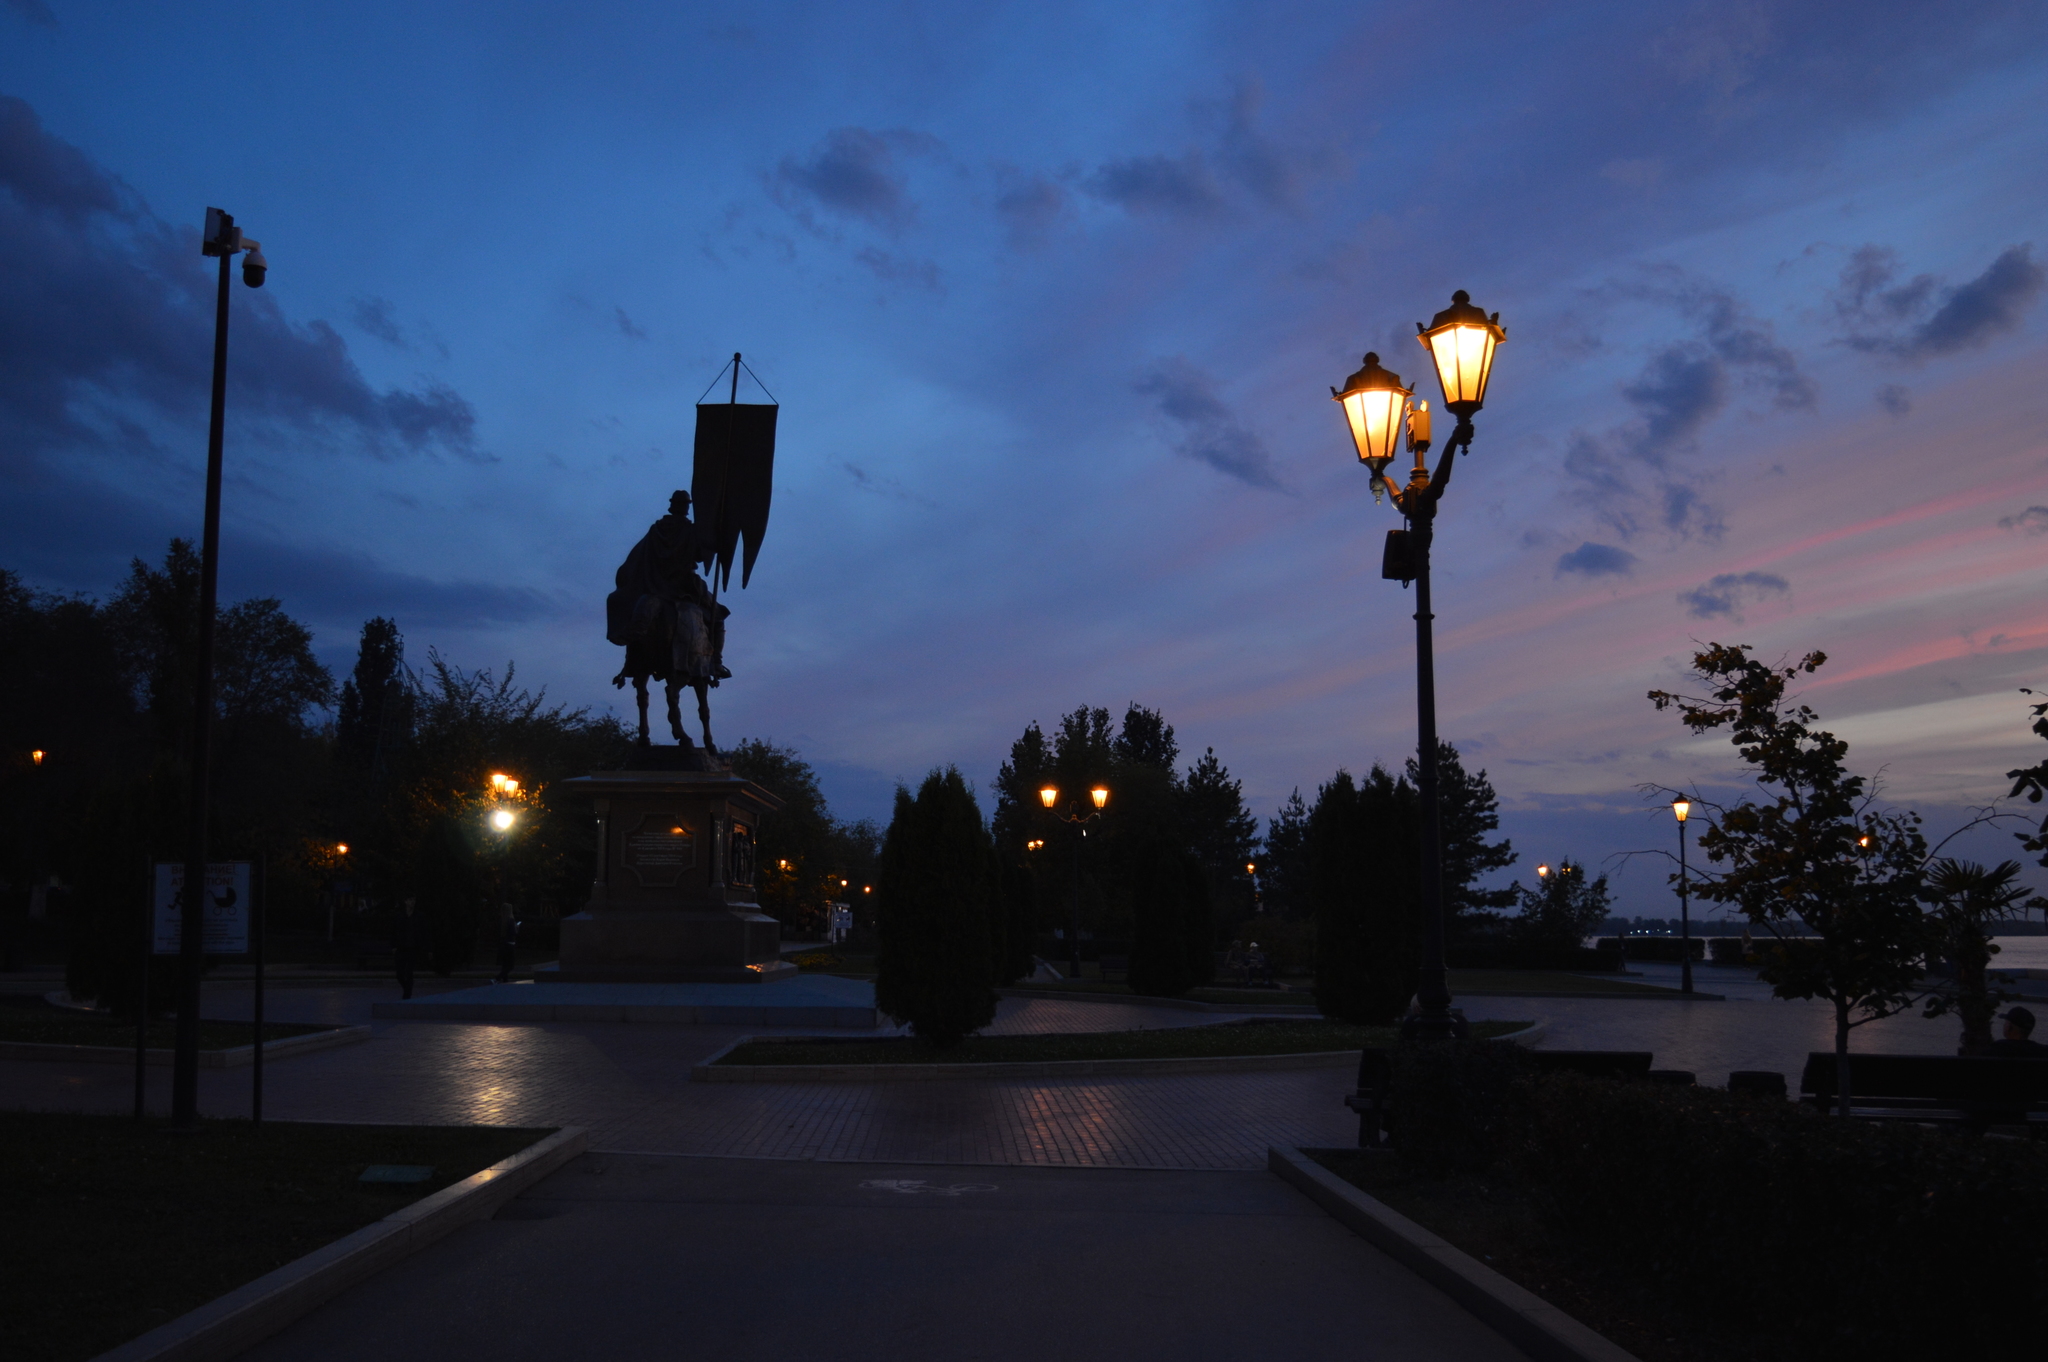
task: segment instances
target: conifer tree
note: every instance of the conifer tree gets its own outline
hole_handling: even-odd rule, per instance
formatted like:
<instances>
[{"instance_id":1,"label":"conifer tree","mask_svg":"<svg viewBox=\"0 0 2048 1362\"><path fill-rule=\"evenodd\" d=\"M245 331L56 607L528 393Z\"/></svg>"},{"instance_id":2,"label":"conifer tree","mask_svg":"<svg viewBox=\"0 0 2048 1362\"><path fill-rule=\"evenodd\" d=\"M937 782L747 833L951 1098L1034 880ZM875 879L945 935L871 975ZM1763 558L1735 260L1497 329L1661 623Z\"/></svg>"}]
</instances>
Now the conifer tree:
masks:
<instances>
[{"instance_id":1,"label":"conifer tree","mask_svg":"<svg viewBox=\"0 0 2048 1362\"><path fill-rule=\"evenodd\" d=\"M879 945L875 999L881 1011L910 1026L919 1039L936 1048L948 1048L994 1019L997 1000L993 983L994 859L991 842L974 799L956 767L928 775L914 798L900 786L880 860L877 910Z\"/></svg>"},{"instance_id":2,"label":"conifer tree","mask_svg":"<svg viewBox=\"0 0 2048 1362\"><path fill-rule=\"evenodd\" d=\"M1420 835L1420 812L1415 788L1376 764L1361 783L1342 770L1320 789L1307 824L1307 861L1317 926L1315 998L1325 1016L1358 1023L1386 1023L1402 1015L1419 982L1421 931L1420 871L1415 849Z\"/></svg>"}]
</instances>

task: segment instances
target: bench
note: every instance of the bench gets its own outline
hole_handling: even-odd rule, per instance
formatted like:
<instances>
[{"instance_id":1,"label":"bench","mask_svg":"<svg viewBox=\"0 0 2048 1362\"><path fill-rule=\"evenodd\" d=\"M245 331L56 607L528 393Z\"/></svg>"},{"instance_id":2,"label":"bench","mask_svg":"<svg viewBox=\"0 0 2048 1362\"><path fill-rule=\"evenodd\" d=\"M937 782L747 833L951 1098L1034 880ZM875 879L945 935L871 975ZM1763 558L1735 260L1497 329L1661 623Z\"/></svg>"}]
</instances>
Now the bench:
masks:
<instances>
[{"instance_id":1,"label":"bench","mask_svg":"<svg viewBox=\"0 0 2048 1362\"><path fill-rule=\"evenodd\" d=\"M1691 1083L1694 1076L1688 1072L1651 1070L1652 1052L1540 1050L1523 1050L1523 1056L1539 1072L1571 1072L1596 1077ZM1356 1093L1343 1098L1345 1105L1360 1116L1359 1146L1373 1149L1385 1141L1391 1114L1392 1053L1385 1049L1366 1049L1361 1052Z\"/></svg>"},{"instance_id":2,"label":"bench","mask_svg":"<svg viewBox=\"0 0 2048 1362\"><path fill-rule=\"evenodd\" d=\"M1967 1126L1980 1130L1991 1125L2025 1125L2036 1138L2048 1138L2048 1059L1948 1056L1853 1054L1849 1056L1849 1094L1851 1114L1862 1117ZM1801 1101L1829 1112L1837 1109L1836 1054L1810 1051L1800 1082Z\"/></svg>"},{"instance_id":3,"label":"bench","mask_svg":"<svg viewBox=\"0 0 2048 1362\"><path fill-rule=\"evenodd\" d=\"M1103 982L1128 981L1128 956L1105 956L1099 958L1099 977Z\"/></svg>"}]
</instances>

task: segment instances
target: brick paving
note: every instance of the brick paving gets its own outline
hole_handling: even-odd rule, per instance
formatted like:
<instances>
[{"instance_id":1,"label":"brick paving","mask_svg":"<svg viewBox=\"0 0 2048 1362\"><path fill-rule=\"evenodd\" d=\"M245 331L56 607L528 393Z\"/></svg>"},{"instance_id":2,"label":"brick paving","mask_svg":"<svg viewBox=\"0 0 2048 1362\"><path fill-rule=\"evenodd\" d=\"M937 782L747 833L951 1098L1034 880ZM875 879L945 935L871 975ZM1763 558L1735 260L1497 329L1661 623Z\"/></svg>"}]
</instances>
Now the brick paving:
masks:
<instances>
[{"instance_id":1,"label":"brick paving","mask_svg":"<svg viewBox=\"0 0 2048 1362\"><path fill-rule=\"evenodd\" d=\"M1262 1168L1268 1144L1340 1145L1355 1137L1355 1123L1339 1102L1350 1076L1342 1069L1181 1076L886 1083L690 1084L688 1067L747 1032L737 1028L591 1023L500 1025L445 1022L375 1022L370 1042L277 1062L266 1068L266 1115L278 1119L447 1124L586 1125L600 1149L704 1155L939 1164L1008 1164L1176 1169ZM0 1062L0 1104L20 1108L125 1111L131 1106L132 1072L126 1066ZM1219 1020L1212 1015L1129 1004L1006 999L995 1030L1013 1033L1192 1025ZM276 989L265 1010L273 1018L357 1021L386 989ZM248 1112L248 1070L202 1072L201 1109L207 1116L239 1116ZM206 1014L232 1018L246 1005L246 992L211 990ZM168 1070L149 1073L149 1107L160 1111L168 1099Z\"/></svg>"}]
</instances>

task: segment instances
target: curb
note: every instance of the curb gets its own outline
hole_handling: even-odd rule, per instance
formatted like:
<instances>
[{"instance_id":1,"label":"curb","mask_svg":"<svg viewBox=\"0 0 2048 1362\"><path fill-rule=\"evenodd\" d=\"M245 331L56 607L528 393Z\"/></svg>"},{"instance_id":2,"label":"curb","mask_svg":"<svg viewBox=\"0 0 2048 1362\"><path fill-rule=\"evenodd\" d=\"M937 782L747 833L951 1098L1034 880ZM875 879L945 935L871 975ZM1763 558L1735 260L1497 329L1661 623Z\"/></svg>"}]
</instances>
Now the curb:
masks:
<instances>
[{"instance_id":1,"label":"curb","mask_svg":"<svg viewBox=\"0 0 2048 1362\"><path fill-rule=\"evenodd\" d=\"M879 1013L873 1007L831 1006L768 1008L741 1005L565 1003L438 1003L431 998L373 1003L370 1014L377 1020L482 1022L507 1025L558 1022L654 1023L730 1026L768 1025L817 1026L871 1031L880 1024Z\"/></svg>"},{"instance_id":2,"label":"curb","mask_svg":"<svg viewBox=\"0 0 2048 1362\"><path fill-rule=\"evenodd\" d=\"M1634 993L1622 992L1506 991L1469 990L1458 993L1457 998L1478 997L1565 999L1577 999L1599 1001L1727 1001L1725 995L1697 992L1689 996L1676 991Z\"/></svg>"},{"instance_id":3,"label":"curb","mask_svg":"<svg viewBox=\"0 0 2048 1362\"><path fill-rule=\"evenodd\" d=\"M132 1065L136 1054L132 1046L103 1046L24 1042L0 1042L0 1060L65 1061ZM369 1040L372 1029L366 1025L336 1028L264 1043L263 1052L267 1061ZM198 1064L203 1070L248 1067L254 1062L254 1044L230 1048L198 1051ZM176 1052L169 1048L151 1048L144 1051L147 1066L172 1066Z\"/></svg>"},{"instance_id":4,"label":"curb","mask_svg":"<svg viewBox=\"0 0 2048 1362\"><path fill-rule=\"evenodd\" d=\"M1260 1072L1349 1067L1358 1063L1359 1050L1260 1055L976 1063L724 1065L717 1062L738 1047L755 1040L799 1040L807 1038L742 1036L690 1067L690 1081L718 1083L946 1081L968 1079L1027 1079ZM1547 1032L1547 1023L1537 1022L1496 1039L1531 1046Z\"/></svg>"},{"instance_id":5,"label":"curb","mask_svg":"<svg viewBox=\"0 0 2048 1362\"><path fill-rule=\"evenodd\" d=\"M584 1151L588 1143L588 1129L569 1126L492 1166L242 1286L170 1322L100 1355L92 1362L210 1362L230 1358L309 1313L340 1292L424 1248L462 1225L488 1217L507 1201Z\"/></svg>"},{"instance_id":6,"label":"curb","mask_svg":"<svg viewBox=\"0 0 2048 1362\"><path fill-rule=\"evenodd\" d=\"M1181 998L1164 998L1130 994L1113 994L1031 988L1004 987L996 990L1000 997L1064 1001L1132 1004L1183 1010L1218 1013L1320 1016L1320 1010L1311 1004L1280 1003L1268 1006L1255 1003L1217 1003Z\"/></svg>"},{"instance_id":7,"label":"curb","mask_svg":"<svg viewBox=\"0 0 2048 1362\"><path fill-rule=\"evenodd\" d=\"M1538 1362L1639 1362L1635 1355L1313 1162L1297 1147L1269 1147L1268 1169L1304 1193L1338 1221L1443 1292Z\"/></svg>"}]
</instances>

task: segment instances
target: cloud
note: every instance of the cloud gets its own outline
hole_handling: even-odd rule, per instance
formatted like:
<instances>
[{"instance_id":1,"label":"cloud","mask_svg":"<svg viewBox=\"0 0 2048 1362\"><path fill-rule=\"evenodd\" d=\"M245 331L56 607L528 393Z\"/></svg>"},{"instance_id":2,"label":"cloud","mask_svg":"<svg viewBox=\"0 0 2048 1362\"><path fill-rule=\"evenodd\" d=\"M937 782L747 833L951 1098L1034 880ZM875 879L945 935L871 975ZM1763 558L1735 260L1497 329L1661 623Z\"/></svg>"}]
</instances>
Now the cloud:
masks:
<instances>
[{"instance_id":1,"label":"cloud","mask_svg":"<svg viewBox=\"0 0 2048 1362\"><path fill-rule=\"evenodd\" d=\"M1999 524L2001 528L2020 531L2029 536L2033 536L2048 533L2048 506L2032 505L2021 512L2000 519Z\"/></svg>"},{"instance_id":2,"label":"cloud","mask_svg":"<svg viewBox=\"0 0 2048 1362\"><path fill-rule=\"evenodd\" d=\"M1258 436L1244 427L1216 394L1214 380L1179 356L1161 363L1134 387L1135 392L1157 399L1157 411L1178 430L1177 450L1253 487L1277 491L1283 488L1272 467L1270 456Z\"/></svg>"},{"instance_id":3,"label":"cloud","mask_svg":"<svg viewBox=\"0 0 2048 1362\"><path fill-rule=\"evenodd\" d=\"M0 257L36 265L12 272L0 298L0 466L15 474L54 450L100 449L128 458L153 446L152 430L203 411L212 347L215 266L200 256L196 226L175 227L156 216L131 188L42 127L32 107L17 98L0 96ZM272 293L235 287L230 418L284 444L344 443L381 457L437 450L475 458L475 412L456 391L429 379L413 390L375 390L363 378L340 335L325 321L288 321Z\"/></svg>"},{"instance_id":4,"label":"cloud","mask_svg":"<svg viewBox=\"0 0 2048 1362\"><path fill-rule=\"evenodd\" d=\"M940 272L935 261L925 258L899 257L872 247L866 247L856 253L855 259L868 268L881 280L891 283L908 284L934 291L942 291Z\"/></svg>"},{"instance_id":5,"label":"cloud","mask_svg":"<svg viewBox=\"0 0 2048 1362\"><path fill-rule=\"evenodd\" d=\"M917 207L907 193L907 178L899 164L899 155L930 153L940 146L930 135L903 129L877 131L848 126L831 132L805 159L785 157L774 174L771 185L780 200L810 226L809 209L812 205L844 218L861 220L897 232L914 220Z\"/></svg>"},{"instance_id":6,"label":"cloud","mask_svg":"<svg viewBox=\"0 0 2048 1362\"><path fill-rule=\"evenodd\" d=\"M886 498L931 507L937 504L930 499L912 492L897 479L875 475L863 467L848 460L840 459L840 466L849 476L858 490Z\"/></svg>"},{"instance_id":7,"label":"cloud","mask_svg":"<svg viewBox=\"0 0 2048 1362\"><path fill-rule=\"evenodd\" d=\"M1871 244L1858 249L1846 264L1834 294L1835 311L1847 329L1841 340L1852 348L1915 362L1978 348L2017 328L2048 282L2048 268L2032 259L2030 242L2007 247L1975 278L1949 288L1927 273L1901 282L1902 265L1897 252Z\"/></svg>"},{"instance_id":8,"label":"cloud","mask_svg":"<svg viewBox=\"0 0 2048 1362\"><path fill-rule=\"evenodd\" d=\"M1286 208L1297 206L1310 159L1287 149L1261 133L1257 127L1257 114L1264 101L1263 83L1253 80L1241 84L1227 103L1217 159L1231 179L1268 206Z\"/></svg>"},{"instance_id":9,"label":"cloud","mask_svg":"<svg viewBox=\"0 0 2048 1362\"><path fill-rule=\"evenodd\" d=\"M27 22L35 25L55 29L58 25L55 15L42 0L6 0L7 7Z\"/></svg>"},{"instance_id":10,"label":"cloud","mask_svg":"<svg viewBox=\"0 0 2048 1362\"><path fill-rule=\"evenodd\" d=\"M1575 573L1589 576L1626 575L1632 572L1637 560L1633 554L1619 548L1588 541L1558 558L1555 567L1556 574Z\"/></svg>"},{"instance_id":11,"label":"cloud","mask_svg":"<svg viewBox=\"0 0 2048 1362\"><path fill-rule=\"evenodd\" d=\"M1782 577L1772 574L1752 571L1739 574L1719 574L1701 586L1679 594L1677 600L1686 606L1688 615L1702 619L1722 617L1740 620L1740 608L1745 601L1755 602L1767 595L1781 595L1789 592L1789 583Z\"/></svg>"},{"instance_id":12,"label":"cloud","mask_svg":"<svg viewBox=\"0 0 2048 1362\"><path fill-rule=\"evenodd\" d=\"M401 331L395 320L393 304L387 299L374 298L354 300L351 306L351 319L358 328L375 338L401 349L409 348Z\"/></svg>"},{"instance_id":13,"label":"cloud","mask_svg":"<svg viewBox=\"0 0 2048 1362\"><path fill-rule=\"evenodd\" d=\"M1904 417L1910 413L1912 405L1909 390L1899 384L1884 384L1876 391L1876 400L1885 411L1895 417Z\"/></svg>"},{"instance_id":14,"label":"cloud","mask_svg":"<svg viewBox=\"0 0 2048 1362\"><path fill-rule=\"evenodd\" d=\"M1199 219L1217 216L1225 206L1222 195L1201 151L1192 151L1178 157L1156 154L1126 158L1104 164L1084 181L1085 191L1134 215L1153 215Z\"/></svg>"},{"instance_id":15,"label":"cloud","mask_svg":"<svg viewBox=\"0 0 2048 1362\"><path fill-rule=\"evenodd\" d=\"M1052 229L1069 211L1069 195L1063 187L1042 175L1025 176L1011 169L998 170L1007 184L994 201L996 212L1006 225L1012 248L1033 249L1041 245Z\"/></svg>"},{"instance_id":16,"label":"cloud","mask_svg":"<svg viewBox=\"0 0 2048 1362\"><path fill-rule=\"evenodd\" d=\"M615 305L615 318L618 328L622 334L631 339L643 340L647 339L647 332L630 318L621 307Z\"/></svg>"}]
</instances>

